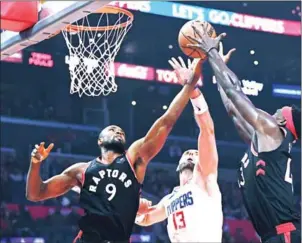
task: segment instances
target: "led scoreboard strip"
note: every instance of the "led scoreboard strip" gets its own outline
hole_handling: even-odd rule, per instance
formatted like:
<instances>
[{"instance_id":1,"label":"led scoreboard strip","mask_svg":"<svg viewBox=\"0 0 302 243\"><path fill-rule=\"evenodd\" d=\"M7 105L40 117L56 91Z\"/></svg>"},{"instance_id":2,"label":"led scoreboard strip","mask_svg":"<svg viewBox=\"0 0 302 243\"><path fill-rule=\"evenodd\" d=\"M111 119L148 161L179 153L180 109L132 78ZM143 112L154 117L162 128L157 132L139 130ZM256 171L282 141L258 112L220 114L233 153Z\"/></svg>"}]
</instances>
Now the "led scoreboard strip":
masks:
<instances>
[{"instance_id":1,"label":"led scoreboard strip","mask_svg":"<svg viewBox=\"0 0 302 243\"><path fill-rule=\"evenodd\" d=\"M301 86L299 85L289 85L277 84L273 84L273 87L272 92L273 96L277 97L290 98L297 99L301 99Z\"/></svg>"},{"instance_id":2,"label":"led scoreboard strip","mask_svg":"<svg viewBox=\"0 0 302 243\"><path fill-rule=\"evenodd\" d=\"M220 10L195 6L184 4L170 2L154 1L114 1L109 4L131 10L140 11L146 13L189 20L198 18L205 21L215 24L251 30L271 33L292 36L301 36L301 22L261 17L227 11Z\"/></svg>"}]
</instances>

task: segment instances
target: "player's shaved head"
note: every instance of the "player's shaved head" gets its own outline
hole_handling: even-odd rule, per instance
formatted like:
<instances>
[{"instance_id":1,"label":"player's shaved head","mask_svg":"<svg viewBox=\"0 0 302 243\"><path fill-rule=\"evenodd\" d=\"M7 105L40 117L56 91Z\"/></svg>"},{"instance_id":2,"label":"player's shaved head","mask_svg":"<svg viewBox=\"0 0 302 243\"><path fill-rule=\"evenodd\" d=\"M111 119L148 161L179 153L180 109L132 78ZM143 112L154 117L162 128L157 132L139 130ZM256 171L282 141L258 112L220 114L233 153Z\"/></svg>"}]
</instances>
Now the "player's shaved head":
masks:
<instances>
[{"instance_id":1,"label":"player's shaved head","mask_svg":"<svg viewBox=\"0 0 302 243\"><path fill-rule=\"evenodd\" d=\"M98 144L100 147L106 150L110 150L119 153L124 153L125 151L125 146L126 142L125 135L124 131L118 126L114 125L110 125L102 130L99 135Z\"/></svg>"},{"instance_id":2,"label":"player's shaved head","mask_svg":"<svg viewBox=\"0 0 302 243\"><path fill-rule=\"evenodd\" d=\"M125 137L125 131L124 133L123 129L116 125L111 125L106 127L100 132L99 137L100 138L101 138L107 135L109 131L117 131L119 133L123 134Z\"/></svg>"}]
</instances>

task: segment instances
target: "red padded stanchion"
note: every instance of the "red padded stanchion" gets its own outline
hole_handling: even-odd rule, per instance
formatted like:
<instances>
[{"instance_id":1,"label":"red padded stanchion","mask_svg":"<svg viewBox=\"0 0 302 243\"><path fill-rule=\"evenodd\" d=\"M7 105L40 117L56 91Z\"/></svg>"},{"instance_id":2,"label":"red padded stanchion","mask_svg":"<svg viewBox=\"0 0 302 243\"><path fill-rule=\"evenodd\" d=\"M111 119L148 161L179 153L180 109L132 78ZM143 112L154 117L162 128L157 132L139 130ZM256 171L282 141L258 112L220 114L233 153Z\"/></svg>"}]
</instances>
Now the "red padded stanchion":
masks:
<instances>
[{"instance_id":1,"label":"red padded stanchion","mask_svg":"<svg viewBox=\"0 0 302 243\"><path fill-rule=\"evenodd\" d=\"M29 28L33 26L38 20L38 2L36 1L31 1L25 2L21 1L11 2L6 2L1 1L1 7L0 5L1 13L1 29L19 32Z\"/></svg>"}]
</instances>

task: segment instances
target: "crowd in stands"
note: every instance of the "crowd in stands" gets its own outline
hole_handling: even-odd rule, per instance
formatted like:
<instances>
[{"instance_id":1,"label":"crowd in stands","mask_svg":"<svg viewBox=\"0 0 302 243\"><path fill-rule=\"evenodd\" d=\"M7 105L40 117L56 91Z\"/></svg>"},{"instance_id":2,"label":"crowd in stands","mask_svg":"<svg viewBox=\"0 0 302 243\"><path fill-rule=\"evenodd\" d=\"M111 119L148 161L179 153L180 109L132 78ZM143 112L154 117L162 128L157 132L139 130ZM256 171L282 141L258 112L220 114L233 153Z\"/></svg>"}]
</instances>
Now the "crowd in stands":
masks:
<instances>
[{"instance_id":1,"label":"crowd in stands","mask_svg":"<svg viewBox=\"0 0 302 243\"><path fill-rule=\"evenodd\" d=\"M1 230L0 237L43 237L50 243L72 242L78 231L77 222L82 212L78 206L78 194L72 191L63 196L45 201L34 203L25 199L25 185L28 166L28 156L11 153L1 153L1 187L0 224ZM36 134L42 134L42 130L47 134L45 137L47 142L55 142L54 152L59 156L47 159L42 165L41 176L46 179L60 172L76 161L86 161L67 158L60 155L69 154L91 155L99 153L95 142L99 132L87 132L63 129L48 128L47 133L45 127L27 126L18 125L18 135L29 139L27 144L28 148L27 155L32 148L37 139L32 137ZM22 96L21 91L20 95L0 95L1 115L4 116L46 121L54 121L83 124L83 116L84 108L78 105L78 109L63 118L56 113L58 108L50 99L46 100L42 94L38 97L27 95ZM228 182L220 179L219 183L223 198L223 208L225 221L223 239L223 243L259 242L255 236L252 240L247 236L243 226L236 226L234 231L231 223L239 219L242 225L248 220L248 215L243 205L241 196L236 182ZM178 180L174 169L169 171L163 168L154 166L148 172L144 184L144 196L156 203L176 186ZM183 152L188 149L196 146L195 139L189 143L185 140L167 140L163 149L155 159L166 163L175 164ZM134 226L133 235L148 235L149 241L158 243L163 242L169 242L166 230L166 222L145 228ZM176 135L196 137L199 131L190 112L189 119L180 120L173 131ZM234 133L234 128L230 130L221 125L214 125L218 139L231 138ZM8 127L2 143L12 144L16 141L14 137L11 137L9 131L13 130L13 127ZM156 114L145 112L143 116L153 122ZM142 131L147 131L151 124L145 123L140 123ZM43 216L33 215L32 211L36 212L44 211ZM138 130L138 124L134 122L133 126ZM218 114L213 114L213 118L217 118ZM297 207L299 207L300 200L297 200ZM230 125L232 125L230 120L226 120ZM139 137L136 133L133 137ZM134 240L131 242L141 242ZM126 120L132 120L125 117ZM160 115L160 111L156 116ZM250 223L247 227L251 227Z\"/></svg>"},{"instance_id":2,"label":"crowd in stands","mask_svg":"<svg viewBox=\"0 0 302 243\"><path fill-rule=\"evenodd\" d=\"M37 95L33 93L34 87L19 87L19 84L11 83L11 90L5 90L0 92L0 111L2 116L18 118L25 118L33 120L46 121L55 121L63 123L76 124L86 124L89 120L102 119L106 116L101 112L93 116L86 110L93 109L105 109L104 113L108 113L109 122L119 125L123 128L128 136L130 136L130 140L143 136L149 129L158 116L163 115L162 102L170 102L173 97L168 97L155 99L151 102L141 96L139 102L131 112L132 107L130 101L124 100L119 104L114 103L121 97L114 98L110 97L105 98L107 106L103 107L102 98L95 102L90 99L86 100L83 98L82 100L75 96L70 96L68 102L65 99L60 102L53 98L54 94L47 94L47 90L52 85L46 84L42 92ZM207 99L210 107L214 107L211 112L215 126L215 132L217 140L242 142L237 133L234 126L228 117L220 101L217 103L217 97L208 96ZM194 119L190 105L189 105L177 122L172 131L172 135L197 138L199 130ZM69 131L62 131L59 135L52 133L51 139L57 140L58 135L62 137L62 133L68 133L69 138L64 140L65 149L73 152L85 154L93 154L97 135L94 134L79 146L69 146L77 137ZM149 93L148 88L146 86L142 91L141 95L150 98L160 94ZM100 121L96 125L101 129L106 123ZM62 104L70 102L70 106L62 108ZM174 93L178 91L179 87L173 87ZM144 114L144 123L141 119L141 114ZM301 146L298 142L294 147ZM126 96L132 96L128 92ZM266 110L270 113L274 110ZM118 104L119 109L115 109ZM63 145L59 147L63 148Z\"/></svg>"},{"instance_id":3,"label":"crowd in stands","mask_svg":"<svg viewBox=\"0 0 302 243\"><path fill-rule=\"evenodd\" d=\"M27 88L27 90L19 94L1 93L0 96L0 111L2 116L5 116L17 118L24 118L43 121L53 121L74 124L85 124L85 121L93 119L85 116L90 113L85 112L90 109L90 105L84 105L76 99L73 101L72 105L67 112L62 113L61 104L66 102L59 103L54 100L48 99L42 95L36 97L28 90L31 88ZM137 137L143 134L136 134L140 131L146 133L156 118L163 114L162 102L154 101L152 106L148 105L148 101L140 100L140 106L135 107L134 113L130 112L131 107L130 102L122 101L123 105L119 110L108 107L108 111L109 117L115 117L118 113L118 117L123 117L123 122L133 120L132 124L123 125L120 120L120 118L111 120L110 122L121 125L128 135L130 126L135 127L133 136ZM190 136L197 137L199 130L196 125L192 112L189 106L180 118L173 130L173 135L184 136ZM213 109L212 113L215 123L217 120L216 131L219 140L239 140L237 135L230 121L225 123L224 126L219 126L218 123L222 116L227 117L226 111L216 111ZM144 122L141 122L140 115L144 113ZM170 102L171 98L166 98L166 102ZM228 129L225 128L226 124L231 127ZM103 114L99 114L98 117L103 117ZM102 127L102 122L97 126ZM102 105L99 105L99 110ZM21 90L23 88L17 88ZM130 117L132 114L134 117ZM185 129L182 127L188 127Z\"/></svg>"},{"instance_id":4,"label":"crowd in stands","mask_svg":"<svg viewBox=\"0 0 302 243\"><path fill-rule=\"evenodd\" d=\"M14 117L25 117L30 119L43 120L56 120L54 107L51 105L46 103L44 99L39 99L29 100L29 99L25 97L1 93L0 97L1 111L1 115L9 116Z\"/></svg>"},{"instance_id":5,"label":"crowd in stands","mask_svg":"<svg viewBox=\"0 0 302 243\"><path fill-rule=\"evenodd\" d=\"M69 96L69 87L70 77L68 67L63 61L67 52L64 52L65 43L58 45L58 39L53 38L44 44L32 46L23 52L23 64L17 64L2 62L0 100L0 109L1 117L28 119L32 122L36 121L94 125L100 128L95 131L88 131L24 124L1 121L1 147L7 149L1 150L0 173L0 243L20 243L20 241L9 241L13 237L39 237L47 239L38 243L70 243L78 232L77 222L83 213L78 204L79 194L73 191L57 198L35 203L27 200L25 196L25 185L29 162L29 155L35 143L43 141L55 144L52 155L41 165L41 177L45 179L59 173L72 164L78 161L88 161L91 155L98 155L97 139L100 129L109 123L120 125L126 131L128 144L145 134L156 119L164 112L163 105L169 105L180 86L148 81L117 78L118 92L106 97L79 98L76 94ZM276 108L292 103L300 104L301 100L278 98L271 96L273 84L297 85L301 75L301 50L296 48L300 43L300 38L261 33L256 31L245 31L234 28L227 28L229 38L224 49L237 47L236 53L228 65L235 71L239 78L258 82L264 85L258 96L249 96L254 104L272 114ZM164 162L168 167L151 163L146 176L143 189L143 196L156 203L176 186L178 182L175 165L184 151L197 146L196 140L199 130L194 119L191 108L189 104L172 130L172 135L186 139L168 139L165 145L153 162ZM160 18L135 12L136 25L127 36L126 42L133 44L135 51L130 55L121 49L116 61L167 69L171 69L166 61L179 51L177 47L171 49L167 46L174 43L172 39L158 37L159 29L165 30L165 35L173 38L178 20L164 21ZM254 232L243 204L236 180L225 180L219 176L219 184L222 195L224 219L223 243L260 242ZM205 94L215 126L215 136L218 141L233 142L241 142L238 135L221 102L216 87L211 84L212 71L207 64L203 67L204 85ZM281 19L301 19L301 9L295 6L286 12L283 7L268 11L255 5L244 3L240 10L229 9L229 11L240 12L257 16L264 16ZM166 229L166 221L150 227L133 227L133 242L151 242L162 243L169 242ZM45 52L52 54L55 64L53 69L28 65L27 58L31 51ZM220 156L220 167L234 168L241 155L233 154L237 159L230 159ZM301 171L301 153L296 152L293 156L295 171ZM146 23L156 26L161 25L161 28L150 28L142 34L142 30L146 29ZM301 195L297 195L297 208L301 208ZM214 1L207 1L208 7L216 9ZM251 48L256 49L255 57L249 54ZM299 176L294 176L294 182L300 185ZM253 66L254 58L258 59L260 65ZM233 148L230 146L222 150L233 152ZM94 114L86 110L101 110ZM294 148L301 147L301 143L296 143ZM131 105L132 100L136 101L136 107ZM222 26L216 25L218 32ZM6 148L16 148L16 152ZM138 235L147 236L139 239ZM218 146L219 154L222 148Z\"/></svg>"},{"instance_id":6,"label":"crowd in stands","mask_svg":"<svg viewBox=\"0 0 302 243\"><path fill-rule=\"evenodd\" d=\"M71 242L78 232L77 223L80 216L83 212L79 209L78 204L79 195L72 191L58 198L35 203L26 200L25 195L25 185L28 166L27 159L19 160L15 154L2 152L1 157L1 205L0 209L1 215L0 221L1 229L1 237L42 237L51 243ZM244 220L249 218L243 205L237 183L231 182L219 181L220 188L222 192L223 198L222 202L225 220L223 242L227 243L244 242L258 242L255 240L246 240L242 229L239 228L231 234L227 220ZM170 192L177 183L177 176L175 171L168 170L161 167L152 166L148 172L144 184L144 190L143 195L154 203L156 203L165 195ZM167 237L166 228L166 222L145 228L134 226L133 235L147 235L149 240L153 242L169 242ZM61 171L72 163L72 159L60 159L51 157L42 165L41 174L44 179L49 177ZM44 206L44 212L39 213ZM53 165L50 167L46 164ZM45 214L45 207L47 210Z\"/></svg>"}]
</instances>

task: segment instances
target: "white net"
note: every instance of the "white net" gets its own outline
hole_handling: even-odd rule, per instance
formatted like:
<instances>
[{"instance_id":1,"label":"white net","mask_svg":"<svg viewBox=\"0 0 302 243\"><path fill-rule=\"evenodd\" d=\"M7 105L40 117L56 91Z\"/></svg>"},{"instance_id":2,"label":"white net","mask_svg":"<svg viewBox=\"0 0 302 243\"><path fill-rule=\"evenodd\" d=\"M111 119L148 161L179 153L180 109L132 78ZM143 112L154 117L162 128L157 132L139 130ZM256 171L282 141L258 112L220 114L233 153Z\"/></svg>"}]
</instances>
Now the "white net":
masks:
<instances>
[{"instance_id":1,"label":"white net","mask_svg":"<svg viewBox=\"0 0 302 243\"><path fill-rule=\"evenodd\" d=\"M91 14L73 24L72 30L67 26L62 32L69 50L69 67L71 79L70 94L77 93L80 97L84 94L88 96L95 96L104 95L104 96L117 91L117 85L115 82L115 78L114 61L123 40L132 25L132 18L125 13L119 12L117 13L103 13ZM101 29L97 27L103 27Z\"/></svg>"}]
</instances>

